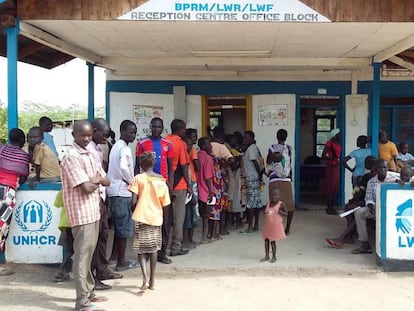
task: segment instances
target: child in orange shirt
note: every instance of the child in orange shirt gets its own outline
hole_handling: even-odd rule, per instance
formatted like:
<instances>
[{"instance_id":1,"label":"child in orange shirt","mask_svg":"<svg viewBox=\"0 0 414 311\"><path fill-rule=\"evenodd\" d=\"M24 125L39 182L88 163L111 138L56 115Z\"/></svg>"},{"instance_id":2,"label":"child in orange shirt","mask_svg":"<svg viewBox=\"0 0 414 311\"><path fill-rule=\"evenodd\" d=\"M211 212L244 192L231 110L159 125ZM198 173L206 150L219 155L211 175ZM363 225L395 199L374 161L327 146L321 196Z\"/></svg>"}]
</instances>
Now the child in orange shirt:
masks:
<instances>
[{"instance_id":1,"label":"child in orange shirt","mask_svg":"<svg viewBox=\"0 0 414 311\"><path fill-rule=\"evenodd\" d=\"M163 208L171 203L168 189L165 179L160 175L153 172L153 168L155 164L154 155L150 152L143 152L140 156L140 162L143 173L136 175L128 188L132 193L132 206L135 206L133 211L132 218L135 222L135 233L133 245L133 249L137 251L143 277L143 282L140 290L154 289L155 273L157 258L157 253L161 248L162 239L161 232L161 228L163 221ZM147 270L147 260L149 256L150 262L150 274L148 278Z\"/></svg>"}]
</instances>

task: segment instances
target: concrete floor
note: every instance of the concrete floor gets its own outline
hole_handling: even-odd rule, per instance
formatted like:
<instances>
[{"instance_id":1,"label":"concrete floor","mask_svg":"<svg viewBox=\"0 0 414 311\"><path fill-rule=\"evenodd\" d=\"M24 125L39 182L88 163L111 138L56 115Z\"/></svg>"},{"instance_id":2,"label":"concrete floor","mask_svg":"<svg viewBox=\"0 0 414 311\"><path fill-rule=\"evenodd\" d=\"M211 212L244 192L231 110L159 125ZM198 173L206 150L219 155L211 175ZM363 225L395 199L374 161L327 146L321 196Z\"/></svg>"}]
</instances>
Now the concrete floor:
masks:
<instances>
[{"instance_id":1,"label":"concrete floor","mask_svg":"<svg viewBox=\"0 0 414 311\"><path fill-rule=\"evenodd\" d=\"M224 236L222 240L209 244L199 245L187 255L172 257L173 263L169 265L159 264L156 268L161 271L178 270L184 271L225 270L250 270L256 267L264 270L291 271L323 271L351 273L357 271L376 272L380 271L375 262L375 254L361 255L352 255L350 251L358 246L358 242L354 245L346 244L343 249L334 249L328 246L325 240L326 237L334 237L344 230L346 221L338 216L327 215L323 210L308 205L308 210L299 210L295 212L289 236L284 240L277 243L277 263L259 262L264 255L264 243L261 235L261 231L249 234L240 234L238 230L231 230L230 235ZM132 247L128 247L127 255L129 259L137 259ZM195 241L199 242L200 233L198 228L195 234ZM263 229L263 218L261 220L259 229Z\"/></svg>"}]
</instances>

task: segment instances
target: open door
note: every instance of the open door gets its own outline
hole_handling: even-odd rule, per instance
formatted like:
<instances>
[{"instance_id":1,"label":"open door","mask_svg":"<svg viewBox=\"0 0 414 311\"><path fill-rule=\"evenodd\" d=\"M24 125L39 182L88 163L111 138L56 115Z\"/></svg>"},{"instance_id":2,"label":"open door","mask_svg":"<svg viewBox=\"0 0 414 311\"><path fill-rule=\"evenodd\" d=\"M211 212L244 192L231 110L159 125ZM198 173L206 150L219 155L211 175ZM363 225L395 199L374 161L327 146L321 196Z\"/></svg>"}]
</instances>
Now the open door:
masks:
<instances>
[{"instance_id":1,"label":"open door","mask_svg":"<svg viewBox=\"0 0 414 311\"><path fill-rule=\"evenodd\" d=\"M300 160L300 206L305 205L312 208L324 208L326 204L326 197L324 192L325 174L325 163L320 159L326 142L330 139L330 131L334 128L338 127L338 113L340 102L340 98L334 98L302 98L300 104Z\"/></svg>"},{"instance_id":2,"label":"open door","mask_svg":"<svg viewBox=\"0 0 414 311\"><path fill-rule=\"evenodd\" d=\"M209 136L208 128L212 129L216 126L222 126L227 134L233 133L237 130L244 134L244 131L252 129L252 96L239 95L235 96L202 96L202 136Z\"/></svg>"}]
</instances>

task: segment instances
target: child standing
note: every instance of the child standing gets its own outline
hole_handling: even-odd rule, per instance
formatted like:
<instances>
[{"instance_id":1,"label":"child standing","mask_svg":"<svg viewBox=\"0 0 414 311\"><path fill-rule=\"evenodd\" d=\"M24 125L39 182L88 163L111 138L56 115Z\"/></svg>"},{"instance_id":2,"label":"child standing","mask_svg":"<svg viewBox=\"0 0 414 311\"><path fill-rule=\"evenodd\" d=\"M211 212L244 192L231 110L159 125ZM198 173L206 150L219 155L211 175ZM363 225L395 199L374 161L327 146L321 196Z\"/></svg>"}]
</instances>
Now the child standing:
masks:
<instances>
[{"instance_id":1,"label":"child standing","mask_svg":"<svg viewBox=\"0 0 414 311\"><path fill-rule=\"evenodd\" d=\"M202 233L201 244L211 243L211 239L208 239L209 234L212 235L212 232L209 233L209 226L210 206L206 203L214 196L213 191L212 180L214 176L214 172L213 159L211 154L212 150L210 139L206 137L201 137L198 142L199 149L198 156L200 168L197 172L198 192L199 213L202 220Z\"/></svg>"},{"instance_id":2,"label":"child standing","mask_svg":"<svg viewBox=\"0 0 414 311\"><path fill-rule=\"evenodd\" d=\"M66 279L72 279L72 260L71 258L74 252L73 249L73 243L74 239L71 230L71 226L68 219L66 212L63 205L63 197L62 190L60 190L57 195L55 199L54 206L62 209L61 210L59 224L59 229L61 233L58 244L63 246L65 256L61 264L58 269L54 274L54 281L60 282Z\"/></svg>"},{"instance_id":3,"label":"child standing","mask_svg":"<svg viewBox=\"0 0 414 311\"><path fill-rule=\"evenodd\" d=\"M183 138L187 145L187 149L189 160L189 170L190 184L192 189L192 193L191 198L188 203L186 199L185 212L185 217L183 227L183 248L187 248L194 249L196 245L193 240L194 228L197 226L199 214L198 209L197 184L197 180L196 173L199 169L199 164L197 155L197 151L193 147L193 141L191 137L187 136Z\"/></svg>"},{"instance_id":4,"label":"child standing","mask_svg":"<svg viewBox=\"0 0 414 311\"><path fill-rule=\"evenodd\" d=\"M273 188L269 194L269 201L266 207L265 212L265 223L263 232L262 236L265 241L265 257L260 260L263 261L269 261L269 244L271 244L272 250L272 257L269 262L273 263L276 262L276 241L286 238L283 224L283 220L281 216L287 216L287 212L284 203L280 199L280 188Z\"/></svg>"},{"instance_id":5,"label":"child standing","mask_svg":"<svg viewBox=\"0 0 414 311\"><path fill-rule=\"evenodd\" d=\"M128 188L133 193L132 198L132 206L136 206L133 211L132 218L135 222L135 233L133 245L133 249L137 251L143 277L143 282L140 290L154 289L155 273L157 258L157 253L161 248L162 239L161 234L161 228L163 221L163 208L171 203L169 195L168 187L164 178L160 175L153 172L153 168L155 164L155 158L151 152L144 152L139 156L140 163L143 173L136 175ZM147 260L148 256L150 260L150 275L148 278L147 267Z\"/></svg>"}]
</instances>

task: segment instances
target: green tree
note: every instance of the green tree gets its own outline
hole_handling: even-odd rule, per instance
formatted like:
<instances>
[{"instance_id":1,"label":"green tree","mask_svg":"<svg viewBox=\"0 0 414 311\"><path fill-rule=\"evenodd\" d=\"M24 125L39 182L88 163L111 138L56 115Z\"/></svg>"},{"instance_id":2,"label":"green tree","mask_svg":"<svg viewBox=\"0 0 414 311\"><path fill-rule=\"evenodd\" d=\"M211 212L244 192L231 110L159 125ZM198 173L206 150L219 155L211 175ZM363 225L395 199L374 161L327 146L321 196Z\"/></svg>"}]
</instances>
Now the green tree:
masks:
<instances>
[{"instance_id":1,"label":"green tree","mask_svg":"<svg viewBox=\"0 0 414 311\"><path fill-rule=\"evenodd\" d=\"M62 124L69 123L73 120L87 119L87 107L70 107L70 108L58 106L49 106L45 104L27 101L20 103L18 111L18 122L19 126L26 134L32 126L38 126L39 117L47 116L55 122L62 122ZM7 109L5 103L0 101L0 143L3 143L7 141L8 132L7 125ZM95 107L95 117L105 117L105 107Z\"/></svg>"}]
</instances>

